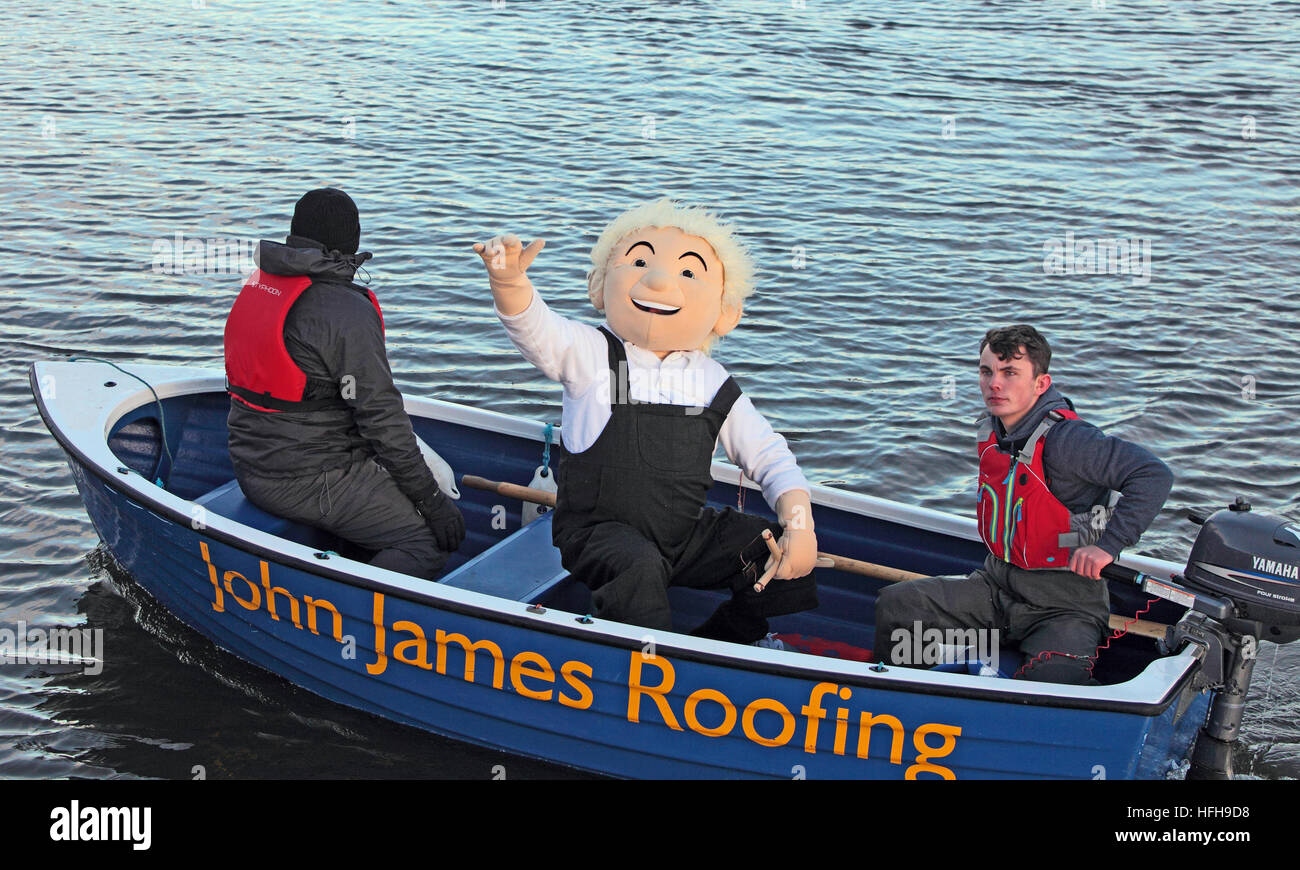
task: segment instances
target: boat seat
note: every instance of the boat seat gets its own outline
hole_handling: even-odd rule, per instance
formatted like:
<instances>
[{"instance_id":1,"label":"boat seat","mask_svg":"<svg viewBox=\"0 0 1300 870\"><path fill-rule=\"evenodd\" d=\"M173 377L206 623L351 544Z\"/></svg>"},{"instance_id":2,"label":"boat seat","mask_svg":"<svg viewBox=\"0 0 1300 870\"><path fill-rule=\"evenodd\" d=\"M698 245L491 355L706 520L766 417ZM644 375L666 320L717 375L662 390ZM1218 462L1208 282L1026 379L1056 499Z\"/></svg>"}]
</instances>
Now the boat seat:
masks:
<instances>
[{"instance_id":1,"label":"boat seat","mask_svg":"<svg viewBox=\"0 0 1300 870\"><path fill-rule=\"evenodd\" d=\"M535 602L569 576L562 566L560 552L552 543L551 533L553 512L548 512L492 546L441 581L445 585L527 603Z\"/></svg>"},{"instance_id":2,"label":"boat seat","mask_svg":"<svg viewBox=\"0 0 1300 870\"><path fill-rule=\"evenodd\" d=\"M329 532L268 513L248 501L235 478L195 499L194 503L211 512L267 533L319 550L329 550L336 547L337 538Z\"/></svg>"}]
</instances>

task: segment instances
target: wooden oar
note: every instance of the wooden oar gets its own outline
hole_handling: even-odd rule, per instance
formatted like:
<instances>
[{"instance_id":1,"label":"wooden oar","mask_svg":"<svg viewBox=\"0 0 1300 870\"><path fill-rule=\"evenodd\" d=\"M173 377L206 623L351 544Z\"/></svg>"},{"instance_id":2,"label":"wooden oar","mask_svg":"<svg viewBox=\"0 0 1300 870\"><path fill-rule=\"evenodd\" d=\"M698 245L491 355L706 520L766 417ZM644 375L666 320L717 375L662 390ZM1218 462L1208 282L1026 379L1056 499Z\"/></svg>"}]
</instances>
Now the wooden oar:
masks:
<instances>
[{"instance_id":1,"label":"wooden oar","mask_svg":"<svg viewBox=\"0 0 1300 870\"><path fill-rule=\"evenodd\" d=\"M823 562L829 562L828 567L843 571L893 582L900 582L925 578L932 575L922 574L839 556L819 552L818 566L823 566ZM1113 630L1125 630L1136 635L1155 639L1164 639L1169 626L1163 623L1138 619L1129 619L1117 614L1111 614L1109 618L1109 627Z\"/></svg>"},{"instance_id":2,"label":"wooden oar","mask_svg":"<svg viewBox=\"0 0 1300 870\"><path fill-rule=\"evenodd\" d=\"M932 576L818 551L817 565L889 582L902 582ZM462 486L496 493L503 496L545 505L554 508L556 501L555 493L510 483L494 481L469 474L462 476ZM1146 620L1130 620L1113 613L1108 621L1111 629L1120 630L1126 628L1129 633L1155 639L1163 639L1168 625ZM776 565L755 584L756 591L760 591L770 580ZM775 558L779 561L780 551L775 541L768 537L767 543Z\"/></svg>"},{"instance_id":3,"label":"wooden oar","mask_svg":"<svg viewBox=\"0 0 1300 870\"><path fill-rule=\"evenodd\" d=\"M506 497L518 499L548 506L554 509L556 502L556 493L511 483L494 481L478 476L466 474L462 476L461 482L463 486L496 493Z\"/></svg>"}]
</instances>

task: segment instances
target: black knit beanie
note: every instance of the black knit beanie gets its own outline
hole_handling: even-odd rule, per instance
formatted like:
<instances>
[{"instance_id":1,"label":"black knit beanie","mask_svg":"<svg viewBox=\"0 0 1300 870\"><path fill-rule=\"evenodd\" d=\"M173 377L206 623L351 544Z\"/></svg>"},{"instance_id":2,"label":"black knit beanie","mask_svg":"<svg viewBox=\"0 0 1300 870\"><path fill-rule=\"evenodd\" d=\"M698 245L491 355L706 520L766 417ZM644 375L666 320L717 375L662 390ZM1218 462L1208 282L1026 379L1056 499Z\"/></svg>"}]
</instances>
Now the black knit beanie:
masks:
<instances>
[{"instance_id":1,"label":"black knit beanie","mask_svg":"<svg viewBox=\"0 0 1300 870\"><path fill-rule=\"evenodd\" d=\"M351 198L343 191L333 188L321 188L310 191L301 197L296 204L291 226L291 234L309 238L320 243L329 251L337 250L344 254L355 254L359 246L360 227L357 207Z\"/></svg>"}]
</instances>

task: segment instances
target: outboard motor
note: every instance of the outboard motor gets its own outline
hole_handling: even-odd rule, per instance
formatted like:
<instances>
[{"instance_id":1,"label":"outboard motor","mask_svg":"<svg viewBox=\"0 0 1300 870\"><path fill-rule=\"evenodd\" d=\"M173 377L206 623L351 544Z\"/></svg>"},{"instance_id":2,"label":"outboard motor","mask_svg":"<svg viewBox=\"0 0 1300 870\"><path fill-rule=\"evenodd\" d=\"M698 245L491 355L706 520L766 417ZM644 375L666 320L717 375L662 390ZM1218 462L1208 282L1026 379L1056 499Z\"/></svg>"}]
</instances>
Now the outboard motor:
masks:
<instances>
[{"instance_id":1,"label":"outboard motor","mask_svg":"<svg viewBox=\"0 0 1300 870\"><path fill-rule=\"evenodd\" d=\"M1202 687L1218 690L1206 724L1199 732L1187 779L1231 779L1232 744L1237 740L1260 639L1285 644L1300 638L1300 524L1282 517L1252 512L1250 504L1239 497L1233 505L1207 516L1193 512L1189 518L1202 526L1192 549L1184 575L1174 577L1172 585L1122 568L1127 580L1139 583L1144 591L1191 608L1178 625L1171 628L1161 648L1173 652L1189 641L1205 648L1198 681Z\"/></svg>"},{"instance_id":2,"label":"outboard motor","mask_svg":"<svg viewBox=\"0 0 1300 870\"><path fill-rule=\"evenodd\" d=\"M1248 503L1238 498L1237 503L1206 518L1192 515L1193 521L1201 521L1202 527L1192 549L1185 575L1187 586L1229 599L1235 606L1235 616L1263 624L1263 634L1260 639L1286 644L1300 638L1300 524L1280 517L1252 512Z\"/></svg>"}]
</instances>

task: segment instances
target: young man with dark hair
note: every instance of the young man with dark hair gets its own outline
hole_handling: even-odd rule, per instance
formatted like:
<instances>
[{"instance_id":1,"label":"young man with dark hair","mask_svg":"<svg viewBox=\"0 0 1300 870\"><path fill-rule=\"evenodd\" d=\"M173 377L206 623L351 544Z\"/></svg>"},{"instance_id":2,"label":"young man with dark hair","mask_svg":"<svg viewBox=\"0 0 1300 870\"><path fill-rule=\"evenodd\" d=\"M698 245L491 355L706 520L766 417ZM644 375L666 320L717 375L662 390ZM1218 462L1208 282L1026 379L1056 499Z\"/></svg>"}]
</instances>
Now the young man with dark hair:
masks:
<instances>
[{"instance_id":1,"label":"young man with dark hair","mask_svg":"<svg viewBox=\"0 0 1300 870\"><path fill-rule=\"evenodd\" d=\"M1099 572L1126 548L1133 546L1160 510L1172 487L1172 474L1163 462L1142 447L1108 435L1077 417L1071 402L1057 391L1048 372L1052 350L1033 326L1016 325L988 331L980 346L980 386L988 414L979 420L979 532L990 552L983 566L964 578L937 577L900 583L882 590L876 605L876 660L905 666L917 621L923 629L997 629L1002 642L1018 643L1026 662L1017 676L1036 681L1090 684L1095 655L1109 624L1109 588ZM1108 505L1111 490L1120 495L1112 510Z\"/></svg>"}]
</instances>

